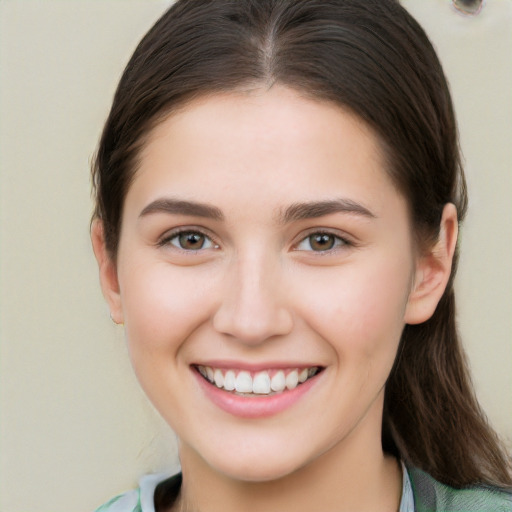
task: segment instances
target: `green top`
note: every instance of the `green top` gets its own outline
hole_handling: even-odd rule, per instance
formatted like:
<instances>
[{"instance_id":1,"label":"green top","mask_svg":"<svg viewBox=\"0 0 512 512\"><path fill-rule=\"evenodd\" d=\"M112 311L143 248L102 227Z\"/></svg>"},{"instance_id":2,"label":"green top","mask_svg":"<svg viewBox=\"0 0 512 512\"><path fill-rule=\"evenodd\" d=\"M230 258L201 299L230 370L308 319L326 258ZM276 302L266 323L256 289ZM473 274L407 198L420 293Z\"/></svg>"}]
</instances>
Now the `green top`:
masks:
<instances>
[{"instance_id":1,"label":"green top","mask_svg":"<svg viewBox=\"0 0 512 512\"><path fill-rule=\"evenodd\" d=\"M456 489L437 481L426 473L416 468L404 466L402 496L399 512L512 512L512 493L488 486L478 486L462 489ZM128 492L114 498L99 508L95 512L155 512L153 499L156 486L168 478L174 478L178 476L161 475L144 476L139 483L139 488Z\"/></svg>"},{"instance_id":2,"label":"green top","mask_svg":"<svg viewBox=\"0 0 512 512\"><path fill-rule=\"evenodd\" d=\"M414 499L414 512L512 512L512 493L488 486L477 486L461 489L456 489L437 481L426 473L416 468L407 468L412 487Z\"/></svg>"}]
</instances>

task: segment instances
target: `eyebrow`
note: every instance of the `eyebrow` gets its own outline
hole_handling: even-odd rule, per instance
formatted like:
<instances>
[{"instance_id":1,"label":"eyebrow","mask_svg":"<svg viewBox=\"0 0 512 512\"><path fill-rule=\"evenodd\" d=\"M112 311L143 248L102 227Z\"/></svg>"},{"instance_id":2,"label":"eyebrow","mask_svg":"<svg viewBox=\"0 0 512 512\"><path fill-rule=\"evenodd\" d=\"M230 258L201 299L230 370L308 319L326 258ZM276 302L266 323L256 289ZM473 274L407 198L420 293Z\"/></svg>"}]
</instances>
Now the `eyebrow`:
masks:
<instances>
[{"instance_id":1,"label":"eyebrow","mask_svg":"<svg viewBox=\"0 0 512 512\"><path fill-rule=\"evenodd\" d=\"M278 218L281 223L285 224L300 220L312 218L316 218L335 213L346 213L372 219L376 217L371 211L364 206L352 200L351 199L339 199L301 203L294 203L281 212Z\"/></svg>"},{"instance_id":2,"label":"eyebrow","mask_svg":"<svg viewBox=\"0 0 512 512\"><path fill-rule=\"evenodd\" d=\"M346 213L360 216L368 218L375 218L374 214L364 206L350 199L337 199L333 200L329 200L300 203L295 203L287 207L278 214L277 219L280 224L287 224L296 221L320 217L331 214L338 213ZM170 198L162 198L154 201L147 205L142 211L139 216L140 218L151 214L160 213L194 216L220 221L224 221L224 215L220 209L214 206L200 202L185 200L181 200Z\"/></svg>"},{"instance_id":3,"label":"eyebrow","mask_svg":"<svg viewBox=\"0 0 512 512\"><path fill-rule=\"evenodd\" d=\"M162 213L184 215L206 218L219 221L225 220L222 212L219 208L203 203L185 200L179 200L171 198L164 198L162 199L158 199L152 202L145 207L140 214L139 217L143 217L155 213Z\"/></svg>"}]
</instances>

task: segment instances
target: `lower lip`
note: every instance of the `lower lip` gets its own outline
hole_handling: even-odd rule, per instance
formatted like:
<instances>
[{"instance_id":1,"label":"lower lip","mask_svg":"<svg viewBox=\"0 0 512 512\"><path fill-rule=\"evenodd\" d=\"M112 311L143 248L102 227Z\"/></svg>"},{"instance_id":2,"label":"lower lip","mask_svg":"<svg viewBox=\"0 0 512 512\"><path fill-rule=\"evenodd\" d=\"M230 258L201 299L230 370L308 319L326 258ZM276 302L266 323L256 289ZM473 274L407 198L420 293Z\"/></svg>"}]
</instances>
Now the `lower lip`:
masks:
<instances>
[{"instance_id":1,"label":"lower lip","mask_svg":"<svg viewBox=\"0 0 512 512\"><path fill-rule=\"evenodd\" d=\"M292 390L288 390L271 395L247 396L240 396L216 387L204 378L194 369L193 370L200 386L208 398L219 408L232 415L244 418L263 418L275 415L289 408L301 399L316 383L323 372L309 379Z\"/></svg>"}]
</instances>

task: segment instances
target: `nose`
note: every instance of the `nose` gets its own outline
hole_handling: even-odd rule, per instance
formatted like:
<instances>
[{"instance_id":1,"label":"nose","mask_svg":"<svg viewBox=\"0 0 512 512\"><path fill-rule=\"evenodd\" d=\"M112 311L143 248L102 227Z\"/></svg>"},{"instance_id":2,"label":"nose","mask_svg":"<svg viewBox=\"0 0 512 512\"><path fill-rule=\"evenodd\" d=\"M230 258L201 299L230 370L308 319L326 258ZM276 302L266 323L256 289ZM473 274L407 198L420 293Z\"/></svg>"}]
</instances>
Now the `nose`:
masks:
<instances>
[{"instance_id":1,"label":"nose","mask_svg":"<svg viewBox=\"0 0 512 512\"><path fill-rule=\"evenodd\" d=\"M292 312L286 298L286 292L283 288L283 280L277 267L279 263L273 265L254 255L247 258L239 258L224 281L222 300L213 317L213 326L220 333L231 336L240 342L249 345L257 345L270 338L287 334L292 330L293 324Z\"/></svg>"}]
</instances>

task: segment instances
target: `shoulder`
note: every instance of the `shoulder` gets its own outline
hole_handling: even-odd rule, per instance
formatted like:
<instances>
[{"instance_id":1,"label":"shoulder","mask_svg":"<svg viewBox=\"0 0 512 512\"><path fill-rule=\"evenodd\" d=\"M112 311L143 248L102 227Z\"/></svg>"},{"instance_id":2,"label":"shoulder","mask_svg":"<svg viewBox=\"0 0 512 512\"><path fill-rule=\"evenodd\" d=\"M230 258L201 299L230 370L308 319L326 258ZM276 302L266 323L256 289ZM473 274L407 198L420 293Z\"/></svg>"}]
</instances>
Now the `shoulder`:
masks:
<instances>
[{"instance_id":1,"label":"shoulder","mask_svg":"<svg viewBox=\"0 0 512 512\"><path fill-rule=\"evenodd\" d=\"M512 512L512 493L488 486L477 486L461 489L457 489L441 483L420 469L408 467L407 469L412 486L416 512Z\"/></svg>"},{"instance_id":2,"label":"shoulder","mask_svg":"<svg viewBox=\"0 0 512 512\"><path fill-rule=\"evenodd\" d=\"M140 490L134 490L115 497L104 504L98 508L95 512L142 512L142 509L140 507Z\"/></svg>"},{"instance_id":3,"label":"shoulder","mask_svg":"<svg viewBox=\"0 0 512 512\"><path fill-rule=\"evenodd\" d=\"M95 512L154 512L154 492L159 483L169 478L169 474L146 475L140 479L138 488L117 496L98 508Z\"/></svg>"}]
</instances>

